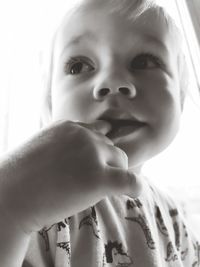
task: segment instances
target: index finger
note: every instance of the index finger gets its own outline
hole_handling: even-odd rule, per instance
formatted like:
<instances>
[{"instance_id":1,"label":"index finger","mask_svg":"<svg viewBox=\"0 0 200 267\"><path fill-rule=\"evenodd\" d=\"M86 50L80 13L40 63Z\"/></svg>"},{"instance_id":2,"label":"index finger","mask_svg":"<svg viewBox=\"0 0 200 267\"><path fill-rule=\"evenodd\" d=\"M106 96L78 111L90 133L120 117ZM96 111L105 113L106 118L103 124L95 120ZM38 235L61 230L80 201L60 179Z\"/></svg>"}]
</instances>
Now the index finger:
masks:
<instances>
[{"instance_id":1,"label":"index finger","mask_svg":"<svg viewBox=\"0 0 200 267\"><path fill-rule=\"evenodd\" d=\"M106 142L104 143L110 144L108 145L113 145L113 144L112 140L107 137L106 135L111 129L111 125L107 122L102 120L98 120L88 124L90 123L77 122L77 124L94 132L102 139Z\"/></svg>"}]
</instances>

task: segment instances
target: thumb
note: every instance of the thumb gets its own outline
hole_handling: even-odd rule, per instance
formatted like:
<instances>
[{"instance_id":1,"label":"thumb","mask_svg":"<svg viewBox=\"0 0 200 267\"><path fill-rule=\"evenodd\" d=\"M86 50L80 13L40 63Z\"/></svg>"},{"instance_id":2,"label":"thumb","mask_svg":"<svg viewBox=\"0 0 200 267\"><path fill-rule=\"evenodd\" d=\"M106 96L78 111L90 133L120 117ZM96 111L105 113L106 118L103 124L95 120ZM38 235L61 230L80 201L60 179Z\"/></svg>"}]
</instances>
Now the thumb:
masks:
<instances>
[{"instance_id":1,"label":"thumb","mask_svg":"<svg viewBox=\"0 0 200 267\"><path fill-rule=\"evenodd\" d=\"M110 193L115 195L118 194L130 194L130 192L133 197L138 197L141 193L142 189L142 185L140 180L139 179L132 171L123 169L117 167L113 167L108 165L106 167L106 179L109 192L110 195Z\"/></svg>"}]
</instances>

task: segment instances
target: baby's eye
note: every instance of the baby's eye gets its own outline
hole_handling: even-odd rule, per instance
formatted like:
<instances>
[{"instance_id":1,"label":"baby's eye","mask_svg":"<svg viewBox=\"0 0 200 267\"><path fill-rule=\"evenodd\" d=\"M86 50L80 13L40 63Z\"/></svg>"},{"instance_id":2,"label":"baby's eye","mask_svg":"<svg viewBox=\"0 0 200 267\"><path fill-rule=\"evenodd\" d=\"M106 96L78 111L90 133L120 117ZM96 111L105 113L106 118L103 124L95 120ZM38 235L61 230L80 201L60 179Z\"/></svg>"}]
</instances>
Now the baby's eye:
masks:
<instances>
[{"instance_id":1,"label":"baby's eye","mask_svg":"<svg viewBox=\"0 0 200 267\"><path fill-rule=\"evenodd\" d=\"M72 75L76 75L84 73L93 71L94 70L93 63L88 58L82 57L78 57L80 58L72 58L66 63L65 68L65 73L68 74Z\"/></svg>"},{"instance_id":2,"label":"baby's eye","mask_svg":"<svg viewBox=\"0 0 200 267\"><path fill-rule=\"evenodd\" d=\"M161 67L163 64L159 58L151 54L145 53L147 54L141 54L137 56L132 60L131 65L131 69L134 70L152 69Z\"/></svg>"}]
</instances>

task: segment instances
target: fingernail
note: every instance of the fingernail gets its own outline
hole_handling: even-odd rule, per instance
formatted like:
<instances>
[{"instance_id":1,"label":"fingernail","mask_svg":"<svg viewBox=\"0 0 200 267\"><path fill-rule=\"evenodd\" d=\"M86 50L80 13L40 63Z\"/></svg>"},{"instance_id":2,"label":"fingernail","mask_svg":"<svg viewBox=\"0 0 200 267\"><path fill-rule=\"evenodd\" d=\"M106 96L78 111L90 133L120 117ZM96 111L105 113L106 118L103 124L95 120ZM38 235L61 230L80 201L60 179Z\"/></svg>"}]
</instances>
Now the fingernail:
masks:
<instances>
[{"instance_id":1,"label":"fingernail","mask_svg":"<svg viewBox=\"0 0 200 267\"><path fill-rule=\"evenodd\" d=\"M99 131L103 131L104 134L107 134L110 130L111 132L112 127L110 123L106 121L102 120L97 120L96 122L98 123L94 126L96 126L96 130Z\"/></svg>"}]
</instances>

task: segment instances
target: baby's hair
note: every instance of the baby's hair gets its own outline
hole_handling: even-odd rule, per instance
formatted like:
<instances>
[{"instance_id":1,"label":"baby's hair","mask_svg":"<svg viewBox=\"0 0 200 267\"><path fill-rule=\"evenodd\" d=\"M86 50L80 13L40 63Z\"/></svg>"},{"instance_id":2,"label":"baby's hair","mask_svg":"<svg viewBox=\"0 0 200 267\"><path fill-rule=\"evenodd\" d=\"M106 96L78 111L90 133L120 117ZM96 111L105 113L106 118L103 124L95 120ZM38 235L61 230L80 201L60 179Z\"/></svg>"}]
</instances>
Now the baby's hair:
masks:
<instances>
[{"instance_id":1,"label":"baby's hair","mask_svg":"<svg viewBox=\"0 0 200 267\"><path fill-rule=\"evenodd\" d=\"M148 10L152 9L156 16L164 21L169 32L176 35L178 45L182 50L182 40L180 32L174 21L164 8L156 3L156 0L96 0L77 0L75 5L68 11L61 22L59 26L53 35L49 48L45 52L44 62L42 64L42 77L43 95L43 99L41 115L41 126L43 126L51 121L51 115L52 107L51 94L52 76L54 65L54 51L56 39L60 29L65 22L66 18L68 19L76 13L86 10L88 6L98 8L98 5L102 6L102 2L106 7L106 12L111 13L116 13L120 15L133 22ZM181 98L183 104L185 95L185 89L187 86L186 78L187 74L186 66L184 56L181 51L179 57L177 64L179 65L179 76L184 77L184 81L181 81ZM144 20L144 23L149 23L149 22Z\"/></svg>"},{"instance_id":2,"label":"baby's hair","mask_svg":"<svg viewBox=\"0 0 200 267\"><path fill-rule=\"evenodd\" d=\"M109 13L117 13L123 16L124 16L128 19L134 20L144 12L155 4L153 0L131 0L133 1L127 0L79 0L80 5L79 8L83 10L87 9L88 3L91 7L94 6L98 8L98 5L102 6L102 2L106 7L106 11Z\"/></svg>"}]
</instances>

